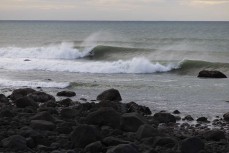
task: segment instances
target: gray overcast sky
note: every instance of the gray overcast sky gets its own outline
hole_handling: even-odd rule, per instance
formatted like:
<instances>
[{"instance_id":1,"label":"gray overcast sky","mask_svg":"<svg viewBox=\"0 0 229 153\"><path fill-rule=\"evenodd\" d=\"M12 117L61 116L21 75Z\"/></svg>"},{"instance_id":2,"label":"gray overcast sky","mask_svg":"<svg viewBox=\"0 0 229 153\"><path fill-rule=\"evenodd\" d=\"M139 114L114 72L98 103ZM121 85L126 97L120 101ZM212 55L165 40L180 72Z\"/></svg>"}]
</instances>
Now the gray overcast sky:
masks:
<instances>
[{"instance_id":1,"label":"gray overcast sky","mask_svg":"<svg viewBox=\"0 0 229 153\"><path fill-rule=\"evenodd\" d=\"M0 0L0 20L179 20L198 20L202 21L211 20L229 21L229 0Z\"/></svg>"}]
</instances>

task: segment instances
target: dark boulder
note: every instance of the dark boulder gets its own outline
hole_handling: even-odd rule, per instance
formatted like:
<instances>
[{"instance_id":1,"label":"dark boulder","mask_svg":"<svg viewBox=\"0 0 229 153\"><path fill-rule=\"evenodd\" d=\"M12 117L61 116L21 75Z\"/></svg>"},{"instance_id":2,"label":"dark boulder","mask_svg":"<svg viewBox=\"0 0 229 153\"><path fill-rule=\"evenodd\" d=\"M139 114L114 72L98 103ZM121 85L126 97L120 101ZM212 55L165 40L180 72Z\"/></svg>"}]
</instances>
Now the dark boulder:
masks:
<instances>
[{"instance_id":1,"label":"dark boulder","mask_svg":"<svg viewBox=\"0 0 229 153\"><path fill-rule=\"evenodd\" d=\"M212 130L204 132L204 134L203 135L206 140L215 141L220 141L222 139L226 139L225 134L223 131L219 130Z\"/></svg>"},{"instance_id":2,"label":"dark boulder","mask_svg":"<svg viewBox=\"0 0 229 153\"><path fill-rule=\"evenodd\" d=\"M42 130L47 130L51 131L55 129L56 125L53 123L49 121L41 120L31 120L30 126L35 129Z\"/></svg>"},{"instance_id":3,"label":"dark boulder","mask_svg":"<svg viewBox=\"0 0 229 153\"><path fill-rule=\"evenodd\" d=\"M194 120L192 116L190 115L185 116L182 120L193 121Z\"/></svg>"},{"instance_id":4,"label":"dark boulder","mask_svg":"<svg viewBox=\"0 0 229 153\"><path fill-rule=\"evenodd\" d=\"M117 112L121 113L125 113L126 111L126 109L125 104L121 103L122 102L112 101L100 101L100 102L95 104L94 109L97 109L103 107L110 107L117 111Z\"/></svg>"},{"instance_id":5,"label":"dark boulder","mask_svg":"<svg viewBox=\"0 0 229 153\"><path fill-rule=\"evenodd\" d=\"M129 132L136 132L140 126L147 123L147 122L143 116L137 113L126 113L122 115L120 125L122 130Z\"/></svg>"},{"instance_id":6,"label":"dark boulder","mask_svg":"<svg viewBox=\"0 0 229 153\"><path fill-rule=\"evenodd\" d=\"M11 136L2 140L1 142L3 147L15 150L25 150L27 149L26 140L25 138L19 135L14 135L12 136Z\"/></svg>"},{"instance_id":7,"label":"dark boulder","mask_svg":"<svg viewBox=\"0 0 229 153\"><path fill-rule=\"evenodd\" d=\"M4 108L4 106L1 110L0 108L0 117L14 117L16 115L14 111L13 110L9 108Z\"/></svg>"},{"instance_id":8,"label":"dark boulder","mask_svg":"<svg viewBox=\"0 0 229 153\"><path fill-rule=\"evenodd\" d=\"M61 91L57 93L57 96L72 97L76 96L76 93L72 91Z\"/></svg>"},{"instance_id":9,"label":"dark boulder","mask_svg":"<svg viewBox=\"0 0 229 153\"><path fill-rule=\"evenodd\" d=\"M115 128L119 128L120 126L120 114L113 109L113 108L108 107L105 107L101 108L96 111L89 113L87 117L86 116L86 121L89 125L90 124L101 126L105 125Z\"/></svg>"},{"instance_id":10,"label":"dark boulder","mask_svg":"<svg viewBox=\"0 0 229 153\"><path fill-rule=\"evenodd\" d=\"M107 146L115 146L121 144L128 144L131 142L123 140L122 139L111 136L109 137L107 137L102 140L103 144L105 144Z\"/></svg>"},{"instance_id":11,"label":"dark boulder","mask_svg":"<svg viewBox=\"0 0 229 153\"><path fill-rule=\"evenodd\" d=\"M91 153L101 153L103 150L103 146L101 142L99 141L95 141L97 142L94 142L90 144L87 145L84 150L86 151L84 152Z\"/></svg>"},{"instance_id":12,"label":"dark boulder","mask_svg":"<svg viewBox=\"0 0 229 153\"><path fill-rule=\"evenodd\" d=\"M223 116L223 117L225 121L229 121L229 111L227 114L226 112Z\"/></svg>"},{"instance_id":13,"label":"dark boulder","mask_svg":"<svg viewBox=\"0 0 229 153\"><path fill-rule=\"evenodd\" d=\"M10 99L13 100L13 101L28 95L29 94L35 92L36 90L29 88L26 88L22 89L18 89L14 90L10 96Z\"/></svg>"},{"instance_id":14,"label":"dark boulder","mask_svg":"<svg viewBox=\"0 0 229 153\"><path fill-rule=\"evenodd\" d=\"M44 112L39 112L33 116L32 115L31 120L44 120L54 122L56 121L54 117L48 112L46 111L42 111Z\"/></svg>"},{"instance_id":15,"label":"dark boulder","mask_svg":"<svg viewBox=\"0 0 229 153\"><path fill-rule=\"evenodd\" d=\"M121 101L122 99L120 94L118 90L114 89L111 89L104 91L100 94L97 96L97 100L103 101L101 100L116 101Z\"/></svg>"},{"instance_id":16,"label":"dark boulder","mask_svg":"<svg viewBox=\"0 0 229 153\"><path fill-rule=\"evenodd\" d=\"M18 108L24 108L30 106L34 107L38 107L38 104L32 99L26 96L27 97L22 97L14 101L14 102Z\"/></svg>"},{"instance_id":17,"label":"dark boulder","mask_svg":"<svg viewBox=\"0 0 229 153\"><path fill-rule=\"evenodd\" d=\"M200 117L196 120L199 122L209 122L206 117Z\"/></svg>"},{"instance_id":18,"label":"dark boulder","mask_svg":"<svg viewBox=\"0 0 229 153\"><path fill-rule=\"evenodd\" d=\"M28 95L28 97L32 99L36 102L45 103L46 102L55 101L55 97L53 97L53 96L48 94L44 92L43 92L38 91L34 92Z\"/></svg>"},{"instance_id":19,"label":"dark boulder","mask_svg":"<svg viewBox=\"0 0 229 153\"><path fill-rule=\"evenodd\" d=\"M71 99L69 98L65 98L67 99L64 99L57 102L62 106L68 107L69 106L73 105L73 103Z\"/></svg>"},{"instance_id":20,"label":"dark boulder","mask_svg":"<svg viewBox=\"0 0 229 153\"><path fill-rule=\"evenodd\" d=\"M148 107L139 105L134 102L130 102L126 104L127 110L128 113L135 112L136 112L142 115L151 115L152 114L149 108Z\"/></svg>"},{"instance_id":21,"label":"dark boulder","mask_svg":"<svg viewBox=\"0 0 229 153\"><path fill-rule=\"evenodd\" d=\"M63 108L60 112L61 117L66 118L72 118L76 117L79 113L76 109L68 108Z\"/></svg>"},{"instance_id":22,"label":"dark boulder","mask_svg":"<svg viewBox=\"0 0 229 153\"><path fill-rule=\"evenodd\" d=\"M173 114L163 112L159 112L159 113L154 114L154 118L160 123L176 123L176 119L175 116L171 115Z\"/></svg>"},{"instance_id":23,"label":"dark boulder","mask_svg":"<svg viewBox=\"0 0 229 153\"><path fill-rule=\"evenodd\" d=\"M198 77L209 78L227 78L227 76L221 72L219 71L213 71L203 70L199 72Z\"/></svg>"},{"instance_id":24,"label":"dark boulder","mask_svg":"<svg viewBox=\"0 0 229 153\"><path fill-rule=\"evenodd\" d=\"M173 110L173 114L180 114L180 111L179 110L175 110L174 112Z\"/></svg>"},{"instance_id":25,"label":"dark boulder","mask_svg":"<svg viewBox=\"0 0 229 153\"><path fill-rule=\"evenodd\" d=\"M9 100L5 95L1 94L0 95L0 103L9 103Z\"/></svg>"},{"instance_id":26,"label":"dark boulder","mask_svg":"<svg viewBox=\"0 0 229 153\"><path fill-rule=\"evenodd\" d=\"M180 150L181 150L182 153L197 153L202 150L203 150L205 145L200 138L196 137L190 137L192 138L188 138L182 141Z\"/></svg>"},{"instance_id":27,"label":"dark boulder","mask_svg":"<svg viewBox=\"0 0 229 153\"><path fill-rule=\"evenodd\" d=\"M118 145L112 148L108 149L106 153L139 153L139 152L136 146L131 144L121 144L119 145Z\"/></svg>"},{"instance_id":28,"label":"dark boulder","mask_svg":"<svg viewBox=\"0 0 229 153\"><path fill-rule=\"evenodd\" d=\"M75 128L75 129L71 134L71 140L74 147L84 147L91 143L92 143L99 140L99 132L96 127L89 125L80 125Z\"/></svg>"},{"instance_id":29,"label":"dark boulder","mask_svg":"<svg viewBox=\"0 0 229 153\"><path fill-rule=\"evenodd\" d=\"M139 140L145 138L158 136L159 135L159 131L157 129L150 125L146 124L142 125L138 128L138 129L136 133L136 135Z\"/></svg>"},{"instance_id":30,"label":"dark boulder","mask_svg":"<svg viewBox=\"0 0 229 153\"><path fill-rule=\"evenodd\" d=\"M178 146L178 141L176 139L169 137L157 137L154 142L154 147L158 146L168 148L174 148Z\"/></svg>"}]
</instances>

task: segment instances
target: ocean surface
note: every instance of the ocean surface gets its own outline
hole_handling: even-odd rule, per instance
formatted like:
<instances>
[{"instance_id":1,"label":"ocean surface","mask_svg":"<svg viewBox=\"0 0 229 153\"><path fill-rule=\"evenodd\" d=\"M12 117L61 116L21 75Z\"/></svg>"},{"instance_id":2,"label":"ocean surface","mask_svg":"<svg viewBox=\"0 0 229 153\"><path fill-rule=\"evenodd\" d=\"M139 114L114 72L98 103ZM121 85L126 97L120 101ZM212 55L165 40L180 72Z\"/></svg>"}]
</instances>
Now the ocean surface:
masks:
<instances>
[{"instance_id":1,"label":"ocean surface","mask_svg":"<svg viewBox=\"0 0 229 153\"><path fill-rule=\"evenodd\" d=\"M41 87L45 90L55 94L55 91L64 90L72 90L76 91L77 95L76 99L83 97L89 100L95 99L98 94L104 90L111 88L115 88L120 91L124 102L134 101L147 106L153 111L167 110L172 111L176 109L180 110L184 115L189 114L197 117L204 116L212 117L219 116L229 111L229 79L201 79L197 78L198 72L203 69L212 70L219 70L229 76L229 22L146 22L98 21L0 21L0 84L1 92L8 91L5 89L24 87Z\"/></svg>"}]
</instances>

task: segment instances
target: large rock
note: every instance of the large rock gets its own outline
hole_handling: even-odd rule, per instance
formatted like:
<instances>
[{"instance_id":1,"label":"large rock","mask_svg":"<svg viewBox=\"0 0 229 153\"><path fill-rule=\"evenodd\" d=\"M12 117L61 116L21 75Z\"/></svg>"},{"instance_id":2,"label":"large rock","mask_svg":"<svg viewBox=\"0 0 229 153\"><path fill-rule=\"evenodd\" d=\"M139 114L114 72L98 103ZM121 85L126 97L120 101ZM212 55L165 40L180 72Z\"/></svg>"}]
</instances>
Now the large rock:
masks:
<instances>
[{"instance_id":1,"label":"large rock","mask_svg":"<svg viewBox=\"0 0 229 153\"><path fill-rule=\"evenodd\" d=\"M176 148L178 145L178 141L176 139L169 137L157 137L154 142L154 147L158 146L166 148Z\"/></svg>"},{"instance_id":2,"label":"large rock","mask_svg":"<svg viewBox=\"0 0 229 153\"><path fill-rule=\"evenodd\" d=\"M192 138L188 138L182 141L180 150L181 150L182 153L197 153L202 150L203 150L205 145L200 138L196 137L190 137Z\"/></svg>"},{"instance_id":3,"label":"large rock","mask_svg":"<svg viewBox=\"0 0 229 153\"><path fill-rule=\"evenodd\" d=\"M9 101L7 97L5 95L1 94L0 95L0 103L9 103Z\"/></svg>"},{"instance_id":4,"label":"large rock","mask_svg":"<svg viewBox=\"0 0 229 153\"><path fill-rule=\"evenodd\" d=\"M129 144L121 144L119 145L118 145L112 148L108 149L109 150L105 153L139 153L139 151L138 151L136 146Z\"/></svg>"},{"instance_id":5,"label":"large rock","mask_svg":"<svg viewBox=\"0 0 229 153\"><path fill-rule=\"evenodd\" d=\"M55 127L55 124L49 121L41 120L31 120L30 126L35 129L42 130L47 130L51 131L55 129L56 125Z\"/></svg>"},{"instance_id":6,"label":"large rock","mask_svg":"<svg viewBox=\"0 0 229 153\"><path fill-rule=\"evenodd\" d=\"M102 140L103 144L105 144L107 146L115 146L121 144L128 144L131 142L123 140L122 139L111 136L109 137L107 137Z\"/></svg>"},{"instance_id":7,"label":"large rock","mask_svg":"<svg viewBox=\"0 0 229 153\"><path fill-rule=\"evenodd\" d=\"M103 107L105 108L101 108L96 111L93 112L89 114L86 118L86 122L89 124L97 125L101 126L105 125L115 128L119 128L120 126L120 118L121 118L119 113L117 112L112 108L108 107Z\"/></svg>"},{"instance_id":8,"label":"large rock","mask_svg":"<svg viewBox=\"0 0 229 153\"><path fill-rule=\"evenodd\" d=\"M19 135L15 135L11 136L2 140L1 142L3 147L12 149L17 150L25 150L27 149L26 140L25 138Z\"/></svg>"},{"instance_id":9,"label":"large rock","mask_svg":"<svg viewBox=\"0 0 229 153\"><path fill-rule=\"evenodd\" d=\"M77 116L79 112L75 109L69 108L63 108L60 112L61 117L66 118L73 118Z\"/></svg>"},{"instance_id":10,"label":"large rock","mask_svg":"<svg viewBox=\"0 0 229 153\"><path fill-rule=\"evenodd\" d=\"M155 128L150 125L146 124L142 125L138 128L138 129L136 133L136 135L139 140L145 138L158 136L159 135L159 131Z\"/></svg>"},{"instance_id":11,"label":"large rock","mask_svg":"<svg viewBox=\"0 0 229 153\"><path fill-rule=\"evenodd\" d=\"M221 72L219 71L213 71L203 70L199 72L198 77L209 78L227 78L227 76Z\"/></svg>"},{"instance_id":12,"label":"large rock","mask_svg":"<svg viewBox=\"0 0 229 153\"><path fill-rule=\"evenodd\" d=\"M71 136L71 140L74 147L84 147L89 144L98 140L99 140L99 132L94 126L88 125L79 125L79 127L78 125L72 133Z\"/></svg>"},{"instance_id":13,"label":"large rock","mask_svg":"<svg viewBox=\"0 0 229 153\"><path fill-rule=\"evenodd\" d=\"M27 97L23 97L16 100L14 102L18 108L24 108L30 106L34 107L38 107L38 104L32 99L26 96Z\"/></svg>"},{"instance_id":14,"label":"large rock","mask_svg":"<svg viewBox=\"0 0 229 153\"><path fill-rule=\"evenodd\" d=\"M72 97L76 96L76 93L72 91L61 91L57 93L57 96Z\"/></svg>"},{"instance_id":15,"label":"large rock","mask_svg":"<svg viewBox=\"0 0 229 153\"><path fill-rule=\"evenodd\" d=\"M87 145L84 150L86 151L84 152L91 153L101 153L103 150L103 146L101 142L99 141L95 141L97 142L94 142L90 144Z\"/></svg>"},{"instance_id":16,"label":"large rock","mask_svg":"<svg viewBox=\"0 0 229 153\"><path fill-rule=\"evenodd\" d=\"M137 113L126 113L122 115L120 125L122 130L129 132L136 132L141 125L146 124L147 121L145 120L143 116Z\"/></svg>"},{"instance_id":17,"label":"large rock","mask_svg":"<svg viewBox=\"0 0 229 153\"><path fill-rule=\"evenodd\" d=\"M173 123L176 123L176 119L175 116L171 115L173 114L161 112L159 113L154 114L154 118L160 123L171 123L169 122Z\"/></svg>"},{"instance_id":18,"label":"large rock","mask_svg":"<svg viewBox=\"0 0 229 153\"><path fill-rule=\"evenodd\" d=\"M206 140L219 141L222 139L226 139L225 134L223 131L219 130L209 130L211 131L206 131L203 135Z\"/></svg>"},{"instance_id":19,"label":"large rock","mask_svg":"<svg viewBox=\"0 0 229 153\"><path fill-rule=\"evenodd\" d=\"M229 112L223 115L225 121L229 121Z\"/></svg>"},{"instance_id":20,"label":"large rock","mask_svg":"<svg viewBox=\"0 0 229 153\"><path fill-rule=\"evenodd\" d=\"M35 92L36 90L29 88L25 88L23 89L18 89L14 90L10 96L10 99L14 101L15 100L23 97L26 96L31 93Z\"/></svg>"},{"instance_id":21,"label":"large rock","mask_svg":"<svg viewBox=\"0 0 229 153\"><path fill-rule=\"evenodd\" d=\"M121 101L122 99L120 94L118 90L114 89L111 89L107 90L103 92L97 96L97 100L103 101L102 100L117 101Z\"/></svg>"},{"instance_id":22,"label":"large rock","mask_svg":"<svg viewBox=\"0 0 229 153\"><path fill-rule=\"evenodd\" d=\"M139 105L134 102L130 102L126 104L127 110L128 113L132 112L136 112L143 115L151 115L152 114L149 108L148 107Z\"/></svg>"},{"instance_id":23,"label":"large rock","mask_svg":"<svg viewBox=\"0 0 229 153\"><path fill-rule=\"evenodd\" d=\"M53 96L48 94L44 92L37 91L35 92L34 92L28 95L28 97L29 97L35 101L36 102L45 103L46 102L55 101L55 97L53 97Z\"/></svg>"},{"instance_id":24,"label":"large rock","mask_svg":"<svg viewBox=\"0 0 229 153\"><path fill-rule=\"evenodd\" d=\"M46 111L42 111L44 112L39 112L33 116L32 115L31 120L44 120L54 122L56 121L54 117L49 113Z\"/></svg>"}]
</instances>

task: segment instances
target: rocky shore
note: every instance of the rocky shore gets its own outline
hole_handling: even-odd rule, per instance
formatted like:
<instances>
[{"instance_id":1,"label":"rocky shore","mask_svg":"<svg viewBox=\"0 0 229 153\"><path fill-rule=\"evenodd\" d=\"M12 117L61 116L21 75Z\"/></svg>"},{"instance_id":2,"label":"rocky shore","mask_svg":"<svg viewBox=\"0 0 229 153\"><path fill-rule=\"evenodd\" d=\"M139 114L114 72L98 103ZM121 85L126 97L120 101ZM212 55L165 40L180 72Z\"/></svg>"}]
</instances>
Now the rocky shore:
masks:
<instances>
[{"instance_id":1,"label":"rocky shore","mask_svg":"<svg viewBox=\"0 0 229 153\"><path fill-rule=\"evenodd\" d=\"M71 91L63 91L56 93L56 96L67 97L57 101L56 97L44 92L28 88L14 90L11 95L7 96L0 94L0 152L43 153L47 152L56 153L229 153L229 113L225 112L224 116L211 121L204 117L196 119L189 115L182 118L178 109L173 112L162 111L152 114L149 108L138 104L134 102L124 103L121 102L122 98L118 90L114 89L107 90L97 96L97 101L93 102L86 99L81 99L82 103L70 99L77 94Z\"/></svg>"}]
</instances>

